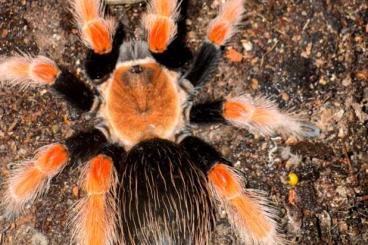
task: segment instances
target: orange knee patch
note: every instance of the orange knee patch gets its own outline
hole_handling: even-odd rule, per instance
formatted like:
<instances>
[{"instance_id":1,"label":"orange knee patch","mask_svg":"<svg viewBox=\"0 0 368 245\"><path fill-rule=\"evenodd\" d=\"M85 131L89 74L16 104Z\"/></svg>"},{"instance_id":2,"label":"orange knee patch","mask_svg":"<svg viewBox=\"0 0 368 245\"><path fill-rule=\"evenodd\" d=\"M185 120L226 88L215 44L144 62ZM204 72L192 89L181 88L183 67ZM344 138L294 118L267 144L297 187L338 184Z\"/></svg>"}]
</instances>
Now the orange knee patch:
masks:
<instances>
[{"instance_id":1,"label":"orange knee patch","mask_svg":"<svg viewBox=\"0 0 368 245\"><path fill-rule=\"evenodd\" d=\"M210 181L215 187L218 192L223 196L226 198L231 198L235 196L240 195L241 191L241 187L237 181L236 177L233 174L228 168L226 165L222 164L216 164L214 168L209 173L208 177Z\"/></svg>"},{"instance_id":2,"label":"orange knee patch","mask_svg":"<svg viewBox=\"0 0 368 245\"><path fill-rule=\"evenodd\" d=\"M151 25L149 31L148 37L149 49L153 52L157 53L161 53L165 51L170 42L174 32L176 32L174 23L169 18L163 17L156 17L150 25Z\"/></svg>"},{"instance_id":3,"label":"orange knee patch","mask_svg":"<svg viewBox=\"0 0 368 245\"><path fill-rule=\"evenodd\" d=\"M37 80L42 81L49 84L53 83L57 77L59 70L54 64L46 63L39 63L32 66L32 71L33 76L37 78Z\"/></svg>"},{"instance_id":4,"label":"orange knee patch","mask_svg":"<svg viewBox=\"0 0 368 245\"><path fill-rule=\"evenodd\" d=\"M113 176L113 163L111 158L103 154L97 156L90 160L89 165L90 163L87 173L86 177L85 188L88 194L97 194L104 193L108 192L112 184Z\"/></svg>"},{"instance_id":5,"label":"orange knee patch","mask_svg":"<svg viewBox=\"0 0 368 245\"><path fill-rule=\"evenodd\" d=\"M219 46L223 45L225 41L231 30L231 28L227 22L215 22L217 23L213 23L209 28L208 33L208 40L215 44Z\"/></svg>"},{"instance_id":6,"label":"orange knee patch","mask_svg":"<svg viewBox=\"0 0 368 245\"><path fill-rule=\"evenodd\" d=\"M91 47L94 51L95 53L102 54L108 53L111 51L112 47L112 40L110 32L108 26L101 20L96 20L86 25L83 30L83 34L86 40Z\"/></svg>"},{"instance_id":7,"label":"orange knee patch","mask_svg":"<svg viewBox=\"0 0 368 245\"><path fill-rule=\"evenodd\" d=\"M208 40L215 44L219 46L224 45L225 43L232 35L236 26L239 22L244 11L244 0L227 0L221 7L219 15L213 20L211 22L208 29L208 35L207 33Z\"/></svg>"},{"instance_id":8,"label":"orange knee patch","mask_svg":"<svg viewBox=\"0 0 368 245\"><path fill-rule=\"evenodd\" d=\"M40 170L41 171L47 174L54 172L58 170L67 162L69 155L65 146L61 144L57 144L47 149L43 152L39 152L39 156L35 163L35 166L39 168Z\"/></svg>"},{"instance_id":9,"label":"orange knee patch","mask_svg":"<svg viewBox=\"0 0 368 245\"><path fill-rule=\"evenodd\" d=\"M229 120L236 119L241 117L246 113L250 111L249 109L251 108L245 104L240 102L234 101L226 101L224 104L223 113L225 118Z\"/></svg>"}]
</instances>

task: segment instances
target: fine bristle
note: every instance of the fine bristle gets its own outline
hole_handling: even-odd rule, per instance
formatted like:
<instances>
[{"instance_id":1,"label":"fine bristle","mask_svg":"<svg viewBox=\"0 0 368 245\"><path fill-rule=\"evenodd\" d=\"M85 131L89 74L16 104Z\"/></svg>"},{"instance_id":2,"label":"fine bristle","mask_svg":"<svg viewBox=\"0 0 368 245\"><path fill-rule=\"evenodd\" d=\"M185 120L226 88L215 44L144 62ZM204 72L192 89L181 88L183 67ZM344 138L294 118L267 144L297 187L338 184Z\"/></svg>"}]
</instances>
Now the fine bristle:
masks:
<instances>
[{"instance_id":1,"label":"fine bristle","mask_svg":"<svg viewBox=\"0 0 368 245\"><path fill-rule=\"evenodd\" d=\"M27 56L13 56L11 57L5 57L0 59L0 83L4 85L8 85L13 86L19 85L24 88L26 88L30 86L48 84L48 85L52 84L60 73L59 69L55 63L55 62L46 57L42 56L38 56L34 58Z\"/></svg>"},{"instance_id":2,"label":"fine bristle","mask_svg":"<svg viewBox=\"0 0 368 245\"><path fill-rule=\"evenodd\" d=\"M223 164L218 164L213 167L208 176L212 190L214 195L221 204L227 213L230 222L234 228L238 231L241 238L246 244L284 244L284 239L278 232L278 228L275 219L275 210L271 207L269 203L262 193L252 190L244 189L244 179L230 167Z\"/></svg>"},{"instance_id":3,"label":"fine bristle","mask_svg":"<svg viewBox=\"0 0 368 245\"><path fill-rule=\"evenodd\" d=\"M77 244L94 245L113 245L117 238L117 217L118 213L116 208L115 197L117 179L111 158L104 155L99 155L91 159L82 173L83 187L87 196L79 201L73 210L71 218L73 229L73 236Z\"/></svg>"},{"instance_id":4,"label":"fine bristle","mask_svg":"<svg viewBox=\"0 0 368 245\"><path fill-rule=\"evenodd\" d=\"M149 6L146 14L143 19L143 24L148 33L148 42L150 51L154 53L160 53L164 52L177 33L177 27L176 22L179 15L179 8L177 0L152 0Z\"/></svg>"},{"instance_id":5,"label":"fine bristle","mask_svg":"<svg viewBox=\"0 0 368 245\"><path fill-rule=\"evenodd\" d=\"M63 169L68 159L68 153L65 147L59 144L53 144L41 148L33 159L20 164L15 170L14 169L5 184L5 196L2 205L6 212L10 215L16 215L24 209L25 205L33 202L40 195L47 191L51 179Z\"/></svg>"},{"instance_id":6,"label":"fine bristle","mask_svg":"<svg viewBox=\"0 0 368 245\"><path fill-rule=\"evenodd\" d=\"M297 116L290 113L279 110L274 103L262 97L252 98L243 96L241 97L228 99L224 104L224 116L227 121L236 126L248 129L251 133L258 133L266 136L278 133L284 136L293 135L301 139L309 133L305 131L305 125L302 120L297 117Z\"/></svg>"},{"instance_id":7,"label":"fine bristle","mask_svg":"<svg viewBox=\"0 0 368 245\"><path fill-rule=\"evenodd\" d=\"M95 53L100 54L104 54L109 53L112 49L113 36L115 32L117 25L115 20L111 17L104 17L104 6L100 0L71 0L72 12L73 13L80 30L82 39L87 46L92 49Z\"/></svg>"},{"instance_id":8,"label":"fine bristle","mask_svg":"<svg viewBox=\"0 0 368 245\"><path fill-rule=\"evenodd\" d=\"M210 22L207 33L208 40L215 44L219 46L224 45L229 38L235 33L237 25L238 25L241 19L242 15L244 11L244 0L228 0L221 6L220 11L217 17Z\"/></svg>"}]
</instances>

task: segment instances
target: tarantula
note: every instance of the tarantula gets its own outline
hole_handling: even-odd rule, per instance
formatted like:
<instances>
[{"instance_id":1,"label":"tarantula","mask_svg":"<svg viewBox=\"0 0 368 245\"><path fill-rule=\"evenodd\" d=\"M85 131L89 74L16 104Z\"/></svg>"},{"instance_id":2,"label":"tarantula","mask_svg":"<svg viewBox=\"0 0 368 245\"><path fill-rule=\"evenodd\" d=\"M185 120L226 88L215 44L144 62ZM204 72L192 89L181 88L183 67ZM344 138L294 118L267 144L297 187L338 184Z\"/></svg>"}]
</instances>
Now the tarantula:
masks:
<instances>
[{"instance_id":1,"label":"tarantula","mask_svg":"<svg viewBox=\"0 0 368 245\"><path fill-rule=\"evenodd\" d=\"M27 86L34 85L44 85L61 95L74 106L84 112L92 113L99 119L94 128L77 133L61 143L50 144L38 150L34 158L21 163L11 173L4 186L5 194L2 204L5 211L11 215L18 215L30 203L47 190L50 182L70 162L80 162L84 164L80 179L85 195L71 211L72 235L76 244L208 244L216 220L215 209L219 204L226 210L229 220L244 242L260 244L281 244L285 241L278 231L274 210L261 192L244 188L244 176L211 145L190 134L190 124L228 124L247 129L251 132L266 135L276 133L301 137L313 135L312 128L293 114L281 111L271 102L264 98L241 97L221 99L200 104L192 104L191 100L196 93L211 77L223 53L223 47L235 32L244 11L243 0L229 0L223 3L216 18L209 23L207 36L188 70L180 73L172 69L184 63L186 50L179 40L178 22L180 13L180 3L176 0L151 0L143 20L148 41L124 41L124 27L106 13L103 3L99 0L71 0L71 8L79 28L81 37L88 49L85 65L87 76L96 83L96 89L91 89L77 77L45 56L32 57L23 55L2 58L0 62L0 80L3 84Z\"/></svg>"}]
</instances>

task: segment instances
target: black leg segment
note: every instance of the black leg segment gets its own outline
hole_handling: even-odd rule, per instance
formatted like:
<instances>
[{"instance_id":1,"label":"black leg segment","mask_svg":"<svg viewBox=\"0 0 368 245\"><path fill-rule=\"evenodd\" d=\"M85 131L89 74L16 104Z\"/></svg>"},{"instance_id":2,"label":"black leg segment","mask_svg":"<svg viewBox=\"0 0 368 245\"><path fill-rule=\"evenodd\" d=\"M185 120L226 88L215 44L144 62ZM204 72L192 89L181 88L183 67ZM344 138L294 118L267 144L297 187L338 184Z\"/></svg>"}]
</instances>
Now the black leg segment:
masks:
<instances>
[{"instance_id":1,"label":"black leg segment","mask_svg":"<svg viewBox=\"0 0 368 245\"><path fill-rule=\"evenodd\" d=\"M108 142L105 136L99 129L93 129L88 131L83 132L79 132L73 135L69 138L65 140L65 144L68 150L69 154L71 158L71 163L76 163L74 162L80 161L84 162L88 160L92 157L102 152L109 152L108 146ZM115 154L115 150L109 150L113 153L105 155L111 156Z\"/></svg>"},{"instance_id":2,"label":"black leg segment","mask_svg":"<svg viewBox=\"0 0 368 245\"><path fill-rule=\"evenodd\" d=\"M104 82L108 76L114 69L119 56L119 50L125 36L125 33L123 24L119 23L118 27L114 36L113 44L111 52L107 54L96 54L93 50L89 49L86 57L85 64L85 69L88 76L93 80L97 80L100 82Z\"/></svg>"},{"instance_id":3,"label":"black leg segment","mask_svg":"<svg viewBox=\"0 0 368 245\"><path fill-rule=\"evenodd\" d=\"M224 100L217 100L217 101L202 103L204 104L199 104L193 105L190 111L190 121L191 123L204 124L210 124L219 123L226 124L226 120L223 116L223 108Z\"/></svg>"},{"instance_id":4,"label":"black leg segment","mask_svg":"<svg viewBox=\"0 0 368 245\"><path fill-rule=\"evenodd\" d=\"M188 154L193 162L199 167L200 167L203 172L207 174L215 164L220 162L225 164L232 165L229 161L225 160L217 150L212 146L201 139L197 137L192 136L188 136L181 141L180 144L183 148Z\"/></svg>"},{"instance_id":5,"label":"black leg segment","mask_svg":"<svg viewBox=\"0 0 368 245\"><path fill-rule=\"evenodd\" d=\"M61 72L55 81L50 87L58 93L62 95L66 100L74 106L83 111L89 111L92 107L95 97L95 93L83 82L76 77L76 76L63 68Z\"/></svg>"},{"instance_id":6,"label":"black leg segment","mask_svg":"<svg viewBox=\"0 0 368 245\"><path fill-rule=\"evenodd\" d=\"M189 70L184 76L184 78L190 81L195 87L202 86L211 79L211 77L216 69L217 69L218 63L222 54L221 48L218 47L213 44L208 42L204 42L195 58L194 62Z\"/></svg>"}]
</instances>

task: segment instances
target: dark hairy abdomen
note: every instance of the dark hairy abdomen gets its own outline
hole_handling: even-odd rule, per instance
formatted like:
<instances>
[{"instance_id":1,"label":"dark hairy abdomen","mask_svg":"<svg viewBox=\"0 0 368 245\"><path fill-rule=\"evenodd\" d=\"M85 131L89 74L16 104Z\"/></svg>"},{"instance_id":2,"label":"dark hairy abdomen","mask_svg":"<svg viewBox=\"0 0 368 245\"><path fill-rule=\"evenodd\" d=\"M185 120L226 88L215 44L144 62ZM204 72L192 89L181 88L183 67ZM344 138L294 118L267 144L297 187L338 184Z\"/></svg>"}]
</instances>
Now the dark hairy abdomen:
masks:
<instances>
[{"instance_id":1,"label":"dark hairy abdomen","mask_svg":"<svg viewBox=\"0 0 368 245\"><path fill-rule=\"evenodd\" d=\"M176 144L166 140L155 139L145 141L137 145L128 152L127 158L121 169L122 175L120 189L121 226L124 244L206 244L214 222L214 214L204 173L190 161L188 155Z\"/></svg>"}]
</instances>

